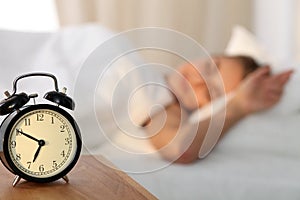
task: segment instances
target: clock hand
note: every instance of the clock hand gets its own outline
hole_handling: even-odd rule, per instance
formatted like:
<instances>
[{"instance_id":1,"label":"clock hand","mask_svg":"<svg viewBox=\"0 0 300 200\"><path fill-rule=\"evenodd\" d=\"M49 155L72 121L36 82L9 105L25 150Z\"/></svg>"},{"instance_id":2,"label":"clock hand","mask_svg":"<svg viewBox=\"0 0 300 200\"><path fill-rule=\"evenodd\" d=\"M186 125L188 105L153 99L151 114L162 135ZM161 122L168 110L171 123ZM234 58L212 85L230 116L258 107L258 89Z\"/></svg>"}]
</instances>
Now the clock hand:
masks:
<instances>
[{"instance_id":1,"label":"clock hand","mask_svg":"<svg viewBox=\"0 0 300 200\"><path fill-rule=\"evenodd\" d=\"M23 132L22 130L18 129L16 129L18 132L31 139L39 143L39 140L28 134Z\"/></svg>"},{"instance_id":2,"label":"clock hand","mask_svg":"<svg viewBox=\"0 0 300 200\"><path fill-rule=\"evenodd\" d=\"M39 154L39 153L41 149L41 147L45 145L45 141L43 140L39 140L39 142L38 140L39 146L34 156L33 161L34 163L36 159Z\"/></svg>"},{"instance_id":3,"label":"clock hand","mask_svg":"<svg viewBox=\"0 0 300 200\"><path fill-rule=\"evenodd\" d=\"M42 146L39 145L39 146L34 156L33 161L34 163L39 153Z\"/></svg>"}]
</instances>

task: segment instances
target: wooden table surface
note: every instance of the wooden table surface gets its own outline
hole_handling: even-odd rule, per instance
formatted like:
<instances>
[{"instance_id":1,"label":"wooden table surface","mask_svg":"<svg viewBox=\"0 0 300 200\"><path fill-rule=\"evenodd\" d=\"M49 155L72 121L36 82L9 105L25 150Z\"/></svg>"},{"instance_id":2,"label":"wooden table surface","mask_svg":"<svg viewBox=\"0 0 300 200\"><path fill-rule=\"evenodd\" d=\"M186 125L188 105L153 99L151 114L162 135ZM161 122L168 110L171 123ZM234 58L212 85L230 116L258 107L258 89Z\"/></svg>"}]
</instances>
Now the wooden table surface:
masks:
<instances>
[{"instance_id":1,"label":"wooden table surface","mask_svg":"<svg viewBox=\"0 0 300 200\"><path fill-rule=\"evenodd\" d=\"M49 199L53 200L66 199L75 200L80 199L103 199L107 200L114 199L157 199L153 195L146 190L140 185L123 172L111 168L104 164L107 160L100 156L101 162L100 162L92 156L81 156L80 160L68 175L69 183L67 183L61 179L52 183L41 184L29 182L22 180L14 187L12 187L12 182L14 177L1 163L0 170L0 200L17 200L21 199L24 200L29 199L34 200L38 199L45 200Z\"/></svg>"}]
</instances>

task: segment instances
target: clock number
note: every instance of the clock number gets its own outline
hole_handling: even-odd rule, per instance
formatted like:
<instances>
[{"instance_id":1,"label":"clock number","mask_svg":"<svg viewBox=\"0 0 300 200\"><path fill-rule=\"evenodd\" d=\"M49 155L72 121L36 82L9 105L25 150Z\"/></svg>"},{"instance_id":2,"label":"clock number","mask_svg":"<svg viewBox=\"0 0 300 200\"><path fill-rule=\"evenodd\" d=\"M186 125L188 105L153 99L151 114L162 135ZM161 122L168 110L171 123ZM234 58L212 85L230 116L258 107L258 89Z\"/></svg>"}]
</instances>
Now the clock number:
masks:
<instances>
[{"instance_id":1,"label":"clock number","mask_svg":"<svg viewBox=\"0 0 300 200\"><path fill-rule=\"evenodd\" d=\"M63 157L65 157L65 151L63 150L60 155Z\"/></svg>"},{"instance_id":2,"label":"clock number","mask_svg":"<svg viewBox=\"0 0 300 200\"><path fill-rule=\"evenodd\" d=\"M59 165L55 162L57 161L53 161L53 163L52 167L55 168Z\"/></svg>"},{"instance_id":3,"label":"clock number","mask_svg":"<svg viewBox=\"0 0 300 200\"><path fill-rule=\"evenodd\" d=\"M71 141L71 139L69 138L65 138L65 145L69 145Z\"/></svg>"},{"instance_id":4,"label":"clock number","mask_svg":"<svg viewBox=\"0 0 300 200\"><path fill-rule=\"evenodd\" d=\"M51 117L51 124L54 124L54 117Z\"/></svg>"},{"instance_id":5,"label":"clock number","mask_svg":"<svg viewBox=\"0 0 300 200\"><path fill-rule=\"evenodd\" d=\"M28 161L27 163L28 167L26 168L30 169L31 163L33 162Z\"/></svg>"},{"instance_id":6,"label":"clock number","mask_svg":"<svg viewBox=\"0 0 300 200\"><path fill-rule=\"evenodd\" d=\"M25 118L25 126L30 126L30 119L29 118Z\"/></svg>"},{"instance_id":7,"label":"clock number","mask_svg":"<svg viewBox=\"0 0 300 200\"><path fill-rule=\"evenodd\" d=\"M16 141L11 141L10 146L11 144L11 148L15 148L16 146Z\"/></svg>"},{"instance_id":8,"label":"clock number","mask_svg":"<svg viewBox=\"0 0 300 200\"><path fill-rule=\"evenodd\" d=\"M44 121L44 115L42 114L37 114L37 121Z\"/></svg>"},{"instance_id":9,"label":"clock number","mask_svg":"<svg viewBox=\"0 0 300 200\"><path fill-rule=\"evenodd\" d=\"M22 129L18 128L20 129L16 129L16 136L21 136L22 135L21 131L22 133Z\"/></svg>"},{"instance_id":10,"label":"clock number","mask_svg":"<svg viewBox=\"0 0 300 200\"><path fill-rule=\"evenodd\" d=\"M45 170L44 167L44 165L40 165L39 167L39 171L42 172Z\"/></svg>"},{"instance_id":11,"label":"clock number","mask_svg":"<svg viewBox=\"0 0 300 200\"><path fill-rule=\"evenodd\" d=\"M17 161L21 160L21 154L16 154L16 159Z\"/></svg>"},{"instance_id":12,"label":"clock number","mask_svg":"<svg viewBox=\"0 0 300 200\"><path fill-rule=\"evenodd\" d=\"M60 128L61 129L60 132L65 132L65 126L63 125L61 125Z\"/></svg>"}]
</instances>

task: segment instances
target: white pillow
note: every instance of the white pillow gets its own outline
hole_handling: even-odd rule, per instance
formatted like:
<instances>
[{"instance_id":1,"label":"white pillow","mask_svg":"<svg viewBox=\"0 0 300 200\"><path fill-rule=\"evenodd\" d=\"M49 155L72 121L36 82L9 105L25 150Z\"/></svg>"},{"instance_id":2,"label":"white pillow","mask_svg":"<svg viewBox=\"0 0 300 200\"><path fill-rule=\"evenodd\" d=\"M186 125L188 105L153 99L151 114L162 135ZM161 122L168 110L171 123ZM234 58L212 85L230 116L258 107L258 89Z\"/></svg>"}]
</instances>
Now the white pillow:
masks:
<instances>
[{"instance_id":1,"label":"white pillow","mask_svg":"<svg viewBox=\"0 0 300 200\"><path fill-rule=\"evenodd\" d=\"M277 61L265 50L263 46L254 35L242 26L237 25L233 29L231 37L226 48L224 52L227 55L245 55L250 56L256 60L260 64L270 64L273 73L278 73L286 68L286 66L289 66L289 63L285 63L284 65L278 65L279 61ZM287 84L281 101L264 114L289 114L300 110L300 76L299 67L293 67L295 71L291 78Z\"/></svg>"},{"instance_id":2,"label":"white pillow","mask_svg":"<svg viewBox=\"0 0 300 200\"><path fill-rule=\"evenodd\" d=\"M249 56L255 59L258 63L262 65L265 64L269 64L273 66L276 65L276 61L272 57L265 49L263 46L252 33L242 26L237 25L233 28L231 37L224 52L227 55L233 56L234 55L244 55Z\"/></svg>"}]
</instances>

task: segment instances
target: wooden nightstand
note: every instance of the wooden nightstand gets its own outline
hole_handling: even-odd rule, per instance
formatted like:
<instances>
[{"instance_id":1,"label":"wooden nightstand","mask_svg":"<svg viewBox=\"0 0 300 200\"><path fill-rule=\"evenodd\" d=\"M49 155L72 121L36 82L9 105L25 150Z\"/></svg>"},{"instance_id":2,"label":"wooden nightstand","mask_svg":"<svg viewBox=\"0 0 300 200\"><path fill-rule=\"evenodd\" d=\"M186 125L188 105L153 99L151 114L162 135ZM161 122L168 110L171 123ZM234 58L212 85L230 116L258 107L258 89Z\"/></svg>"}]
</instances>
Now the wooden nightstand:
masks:
<instances>
[{"instance_id":1,"label":"wooden nightstand","mask_svg":"<svg viewBox=\"0 0 300 200\"><path fill-rule=\"evenodd\" d=\"M29 182L22 180L16 187L12 187L12 182L15 176L9 172L4 166L0 166L0 200L21 199L23 200L28 199L40 199L45 200L49 199L54 200L66 199L74 200L78 199L79 200L86 199L90 200L95 199L103 199L107 200L114 199L157 199L155 197L136 182L125 173L111 168L103 163L110 163L104 158L99 156L97 160L92 156L81 156L80 160L68 176L70 180L70 183L65 183L62 179L51 183L44 184L40 184ZM101 162L97 161L101 159Z\"/></svg>"}]
</instances>

